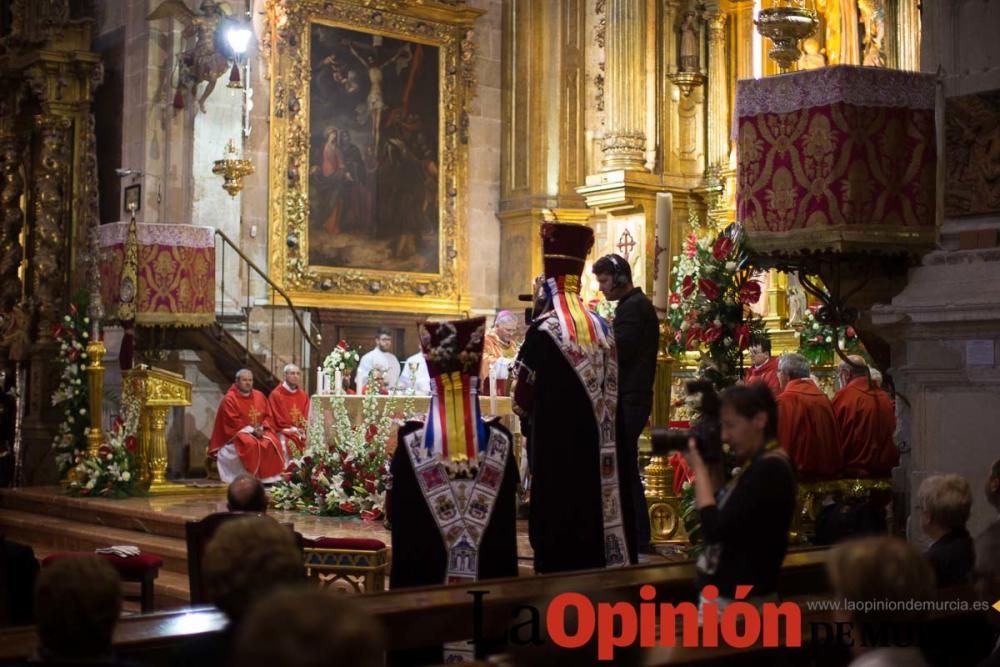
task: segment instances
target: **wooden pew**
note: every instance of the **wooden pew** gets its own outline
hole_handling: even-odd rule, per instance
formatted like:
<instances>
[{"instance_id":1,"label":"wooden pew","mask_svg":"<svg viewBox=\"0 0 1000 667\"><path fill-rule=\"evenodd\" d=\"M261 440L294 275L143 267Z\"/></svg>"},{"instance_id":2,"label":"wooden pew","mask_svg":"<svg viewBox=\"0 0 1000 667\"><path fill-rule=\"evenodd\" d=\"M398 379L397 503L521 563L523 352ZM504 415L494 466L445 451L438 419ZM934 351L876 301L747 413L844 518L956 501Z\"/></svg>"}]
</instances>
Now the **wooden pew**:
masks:
<instances>
[{"instance_id":1,"label":"wooden pew","mask_svg":"<svg viewBox=\"0 0 1000 667\"><path fill-rule=\"evenodd\" d=\"M359 596L356 601L383 624L390 649L418 648L429 644L472 638L473 591L485 591L483 628L506 628L518 606L532 603L558 592L575 591L610 595L634 593L645 583L656 587L658 601L695 600L694 562L687 562L645 565L611 570L596 570L550 575L492 580L473 584L406 589ZM191 638L221 630L225 623L224 615L210 607L123 618L116 629L115 646L124 659L148 655ZM809 549L790 552L786 557L779 581L779 592L785 596L824 593L827 587L824 571L826 549ZM22 659L35 651L37 640L33 626L0 631L0 662Z\"/></svg>"}]
</instances>

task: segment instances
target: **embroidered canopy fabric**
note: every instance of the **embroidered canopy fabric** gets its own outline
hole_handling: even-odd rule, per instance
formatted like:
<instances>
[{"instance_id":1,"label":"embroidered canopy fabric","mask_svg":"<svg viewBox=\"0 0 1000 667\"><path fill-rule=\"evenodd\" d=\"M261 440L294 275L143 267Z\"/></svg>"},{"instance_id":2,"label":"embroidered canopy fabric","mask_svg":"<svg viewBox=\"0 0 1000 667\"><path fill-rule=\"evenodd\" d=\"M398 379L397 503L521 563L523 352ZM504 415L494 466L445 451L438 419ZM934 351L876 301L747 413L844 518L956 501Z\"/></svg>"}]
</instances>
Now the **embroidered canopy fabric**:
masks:
<instances>
[{"instance_id":1,"label":"embroidered canopy fabric","mask_svg":"<svg viewBox=\"0 0 1000 667\"><path fill-rule=\"evenodd\" d=\"M933 246L935 230L935 76L875 68L838 66L737 82L735 129L738 154L737 219L745 225L752 249L763 254L792 255L815 252L860 253L922 252Z\"/></svg>"},{"instance_id":2,"label":"embroidered canopy fabric","mask_svg":"<svg viewBox=\"0 0 1000 667\"><path fill-rule=\"evenodd\" d=\"M138 223L137 227L138 247L138 287L136 295L136 323L142 325L173 326L206 326L215 322L215 256L213 228L193 225ZM110 317L115 317L118 310L121 276L124 262L128 223L111 223L99 227L99 241L101 249L101 292L105 310Z\"/></svg>"}]
</instances>

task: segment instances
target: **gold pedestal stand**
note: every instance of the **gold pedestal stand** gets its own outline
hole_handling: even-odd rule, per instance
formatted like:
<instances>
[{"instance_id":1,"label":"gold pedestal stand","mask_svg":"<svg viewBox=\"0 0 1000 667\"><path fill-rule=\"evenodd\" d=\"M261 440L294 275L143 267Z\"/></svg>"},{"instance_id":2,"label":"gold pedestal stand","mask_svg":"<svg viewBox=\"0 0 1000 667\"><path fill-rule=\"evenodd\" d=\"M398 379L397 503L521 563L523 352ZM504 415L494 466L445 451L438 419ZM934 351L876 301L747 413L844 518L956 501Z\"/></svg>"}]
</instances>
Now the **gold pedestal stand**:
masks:
<instances>
[{"instance_id":1,"label":"gold pedestal stand","mask_svg":"<svg viewBox=\"0 0 1000 667\"><path fill-rule=\"evenodd\" d=\"M165 431L167 412L170 407L191 406L192 385L180 375L162 369L141 367L123 372L123 382L133 382L134 389L142 399L138 436L139 448L137 465L141 483L152 494L187 492L195 490L186 485L170 482L166 477L168 461Z\"/></svg>"}]
</instances>

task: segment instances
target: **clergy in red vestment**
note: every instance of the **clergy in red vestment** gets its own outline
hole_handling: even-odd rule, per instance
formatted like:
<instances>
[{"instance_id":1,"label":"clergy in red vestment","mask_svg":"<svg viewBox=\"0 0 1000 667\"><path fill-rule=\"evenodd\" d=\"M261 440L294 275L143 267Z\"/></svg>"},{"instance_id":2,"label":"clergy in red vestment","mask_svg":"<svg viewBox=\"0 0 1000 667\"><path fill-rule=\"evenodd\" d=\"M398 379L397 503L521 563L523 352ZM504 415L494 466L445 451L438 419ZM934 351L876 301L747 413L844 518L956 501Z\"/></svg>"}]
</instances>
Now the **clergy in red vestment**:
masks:
<instances>
[{"instance_id":1,"label":"clergy in red vestment","mask_svg":"<svg viewBox=\"0 0 1000 667\"><path fill-rule=\"evenodd\" d=\"M848 476L865 477L887 477L898 462L899 454L894 442L895 420L894 408L888 395L870 381L867 365L862 357L853 355L848 357L852 363L841 362L839 369L842 386L833 399L833 407L844 448L845 472Z\"/></svg>"},{"instance_id":2,"label":"clergy in red vestment","mask_svg":"<svg viewBox=\"0 0 1000 667\"><path fill-rule=\"evenodd\" d=\"M305 447L307 422L310 401L308 395L300 388L301 378L301 369L294 364L287 364L284 368L284 381L271 392L268 399L270 412L275 430L281 435L287 457L301 454Z\"/></svg>"},{"instance_id":3,"label":"clergy in red vestment","mask_svg":"<svg viewBox=\"0 0 1000 667\"><path fill-rule=\"evenodd\" d=\"M811 371L809 361L800 354L789 353L781 356L778 363L778 377L782 390L776 399L778 407L778 440L789 456L799 476L800 481L833 478L843 467L843 455L836 421L830 400L810 377Z\"/></svg>"},{"instance_id":4,"label":"clergy in red vestment","mask_svg":"<svg viewBox=\"0 0 1000 667\"><path fill-rule=\"evenodd\" d=\"M750 347L750 358L752 366L744 375L744 383L749 385L755 382L762 382L770 388L776 398L782 391L777 375L778 371L778 359L771 356L771 342L769 338L763 338Z\"/></svg>"},{"instance_id":5,"label":"clergy in red vestment","mask_svg":"<svg viewBox=\"0 0 1000 667\"><path fill-rule=\"evenodd\" d=\"M253 389L253 373L245 368L236 373L236 380L224 396L218 410L212 437L209 447L209 454L216 457L220 479L227 484L241 474L248 473L266 482L277 481L285 466L285 461L277 434L273 430L267 398L261 392Z\"/></svg>"}]
</instances>

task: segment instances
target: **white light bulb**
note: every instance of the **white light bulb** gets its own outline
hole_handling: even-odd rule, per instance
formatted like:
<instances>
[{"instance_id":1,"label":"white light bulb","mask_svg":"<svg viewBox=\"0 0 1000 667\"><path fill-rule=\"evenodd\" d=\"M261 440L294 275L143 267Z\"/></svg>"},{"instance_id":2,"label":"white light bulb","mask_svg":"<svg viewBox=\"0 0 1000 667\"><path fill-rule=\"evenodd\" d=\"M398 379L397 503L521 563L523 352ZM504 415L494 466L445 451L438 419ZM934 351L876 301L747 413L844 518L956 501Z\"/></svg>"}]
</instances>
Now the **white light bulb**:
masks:
<instances>
[{"instance_id":1,"label":"white light bulb","mask_svg":"<svg viewBox=\"0 0 1000 667\"><path fill-rule=\"evenodd\" d=\"M230 46L237 55L241 55L246 52L250 40L252 36L252 31L246 27L240 27L236 28L230 28L226 33L227 40Z\"/></svg>"}]
</instances>

